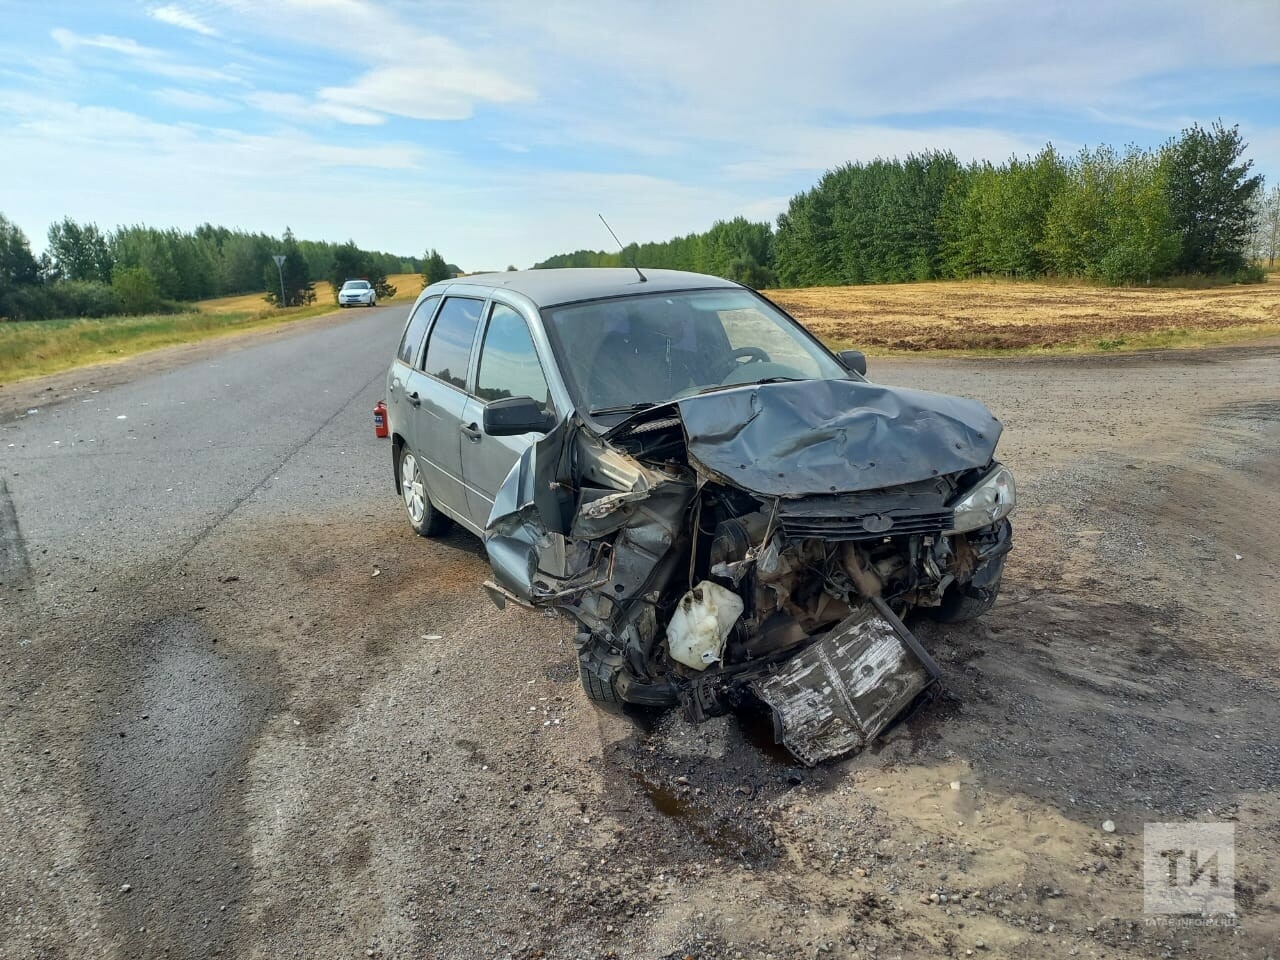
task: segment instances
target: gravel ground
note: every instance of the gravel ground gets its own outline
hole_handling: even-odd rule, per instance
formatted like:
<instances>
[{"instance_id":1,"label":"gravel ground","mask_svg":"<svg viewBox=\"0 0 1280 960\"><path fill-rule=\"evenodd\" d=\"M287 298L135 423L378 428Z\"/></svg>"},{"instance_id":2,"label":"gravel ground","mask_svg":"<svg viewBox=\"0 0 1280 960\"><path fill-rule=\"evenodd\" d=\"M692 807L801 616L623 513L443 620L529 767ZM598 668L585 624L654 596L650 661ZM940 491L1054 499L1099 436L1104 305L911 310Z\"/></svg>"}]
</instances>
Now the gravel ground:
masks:
<instances>
[{"instance_id":1,"label":"gravel ground","mask_svg":"<svg viewBox=\"0 0 1280 960\"><path fill-rule=\"evenodd\" d=\"M917 957L1275 957L1280 936L1280 680L1275 579L1280 553L1280 351L1274 347L1080 360L1001 362L874 362L874 378L982 398L1007 424L1001 453L1020 479L1020 502L1003 597L983 622L952 628L914 624L946 672L947 688L858 757L806 771L771 744L763 717L735 715L692 728L676 716L601 713L581 696L567 625L536 613L495 610L479 589L487 568L478 542L460 533L432 543L411 536L390 483L387 447L373 438L368 419L404 310L391 308L101 383L62 377L39 413L0 423L0 748L0 941L4 957ZM1144 822L1225 820L1235 825L1237 924L1161 926L1143 914L1141 857Z\"/></svg>"}]
</instances>

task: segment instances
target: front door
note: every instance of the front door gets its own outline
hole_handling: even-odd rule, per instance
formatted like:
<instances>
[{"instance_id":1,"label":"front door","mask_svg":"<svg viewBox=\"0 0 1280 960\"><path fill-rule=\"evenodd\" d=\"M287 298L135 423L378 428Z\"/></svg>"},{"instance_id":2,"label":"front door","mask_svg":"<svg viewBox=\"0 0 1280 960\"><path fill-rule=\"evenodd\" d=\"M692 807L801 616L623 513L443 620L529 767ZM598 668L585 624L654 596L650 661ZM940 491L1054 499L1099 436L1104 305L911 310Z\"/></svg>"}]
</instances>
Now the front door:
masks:
<instances>
[{"instance_id":1,"label":"front door","mask_svg":"<svg viewBox=\"0 0 1280 960\"><path fill-rule=\"evenodd\" d=\"M469 510L473 519L483 528L487 523L497 491L522 453L542 435L535 433L505 437L489 436L482 431L484 405L491 401L511 397L530 396L549 411L552 407L547 381L525 319L518 311L502 303L492 302L480 353L474 396L468 399L462 417L461 459Z\"/></svg>"}]
</instances>

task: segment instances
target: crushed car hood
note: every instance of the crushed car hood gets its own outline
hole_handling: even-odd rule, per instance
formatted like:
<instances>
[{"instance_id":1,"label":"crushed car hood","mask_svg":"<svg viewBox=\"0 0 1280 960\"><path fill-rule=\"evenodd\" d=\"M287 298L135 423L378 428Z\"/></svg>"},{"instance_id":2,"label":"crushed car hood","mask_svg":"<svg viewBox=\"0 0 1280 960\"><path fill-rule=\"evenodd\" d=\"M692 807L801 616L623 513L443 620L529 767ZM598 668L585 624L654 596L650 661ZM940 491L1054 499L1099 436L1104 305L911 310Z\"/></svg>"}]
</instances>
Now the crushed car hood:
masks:
<instances>
[{"instance_id":1,"label":"crushed car hood","mask_svg":"<svg viewBox=\"0 0 1280 960\"><path fill-rule=\"evenodd\" d=\"M992 457L1003 427L984 405L973 400L855 380L816 380L749 385L692 396L637 415L610 430L605 439L625 434L636 425L677 411L686 435L688 455L693 464L740 487L762 495L788 497L857 492L910 483L986 465Z\"/></svg>"}]
</instances>

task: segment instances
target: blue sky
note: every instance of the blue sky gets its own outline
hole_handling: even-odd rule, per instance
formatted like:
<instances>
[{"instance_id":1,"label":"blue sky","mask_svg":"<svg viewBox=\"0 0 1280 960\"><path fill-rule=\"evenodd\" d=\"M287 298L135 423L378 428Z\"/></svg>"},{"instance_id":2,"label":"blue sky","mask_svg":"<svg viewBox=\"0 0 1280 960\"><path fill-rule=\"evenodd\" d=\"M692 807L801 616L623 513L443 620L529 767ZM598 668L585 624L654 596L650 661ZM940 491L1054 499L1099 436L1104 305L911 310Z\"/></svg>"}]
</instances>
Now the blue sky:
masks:
<instances>
[{"instance_id":1,"label":"blue sky","mask_svg":"<svg viewBox=\"0 0 1280 960\"><path fill-rule=\"evenodd\" d=\"M1049 140L1066 152L1098 143L1155 145L1194 121L1240 123L1258 171L1280 181L1280 2L1273 0L1036 3L1031 0L824 2L399 2L392 0L176 0L156 3L0 1L0 175L0 207L41 249L49 223L66 215L105 227L134 222L189 228L203 222L356 243L406 254L433 246L466 269L525 266L553 252L610 246L595 215L603 211L624 240L661 240L736 215L771 220L833 164L946 147L964 159L1029 154Z\"/></svg>"}]
</instances>

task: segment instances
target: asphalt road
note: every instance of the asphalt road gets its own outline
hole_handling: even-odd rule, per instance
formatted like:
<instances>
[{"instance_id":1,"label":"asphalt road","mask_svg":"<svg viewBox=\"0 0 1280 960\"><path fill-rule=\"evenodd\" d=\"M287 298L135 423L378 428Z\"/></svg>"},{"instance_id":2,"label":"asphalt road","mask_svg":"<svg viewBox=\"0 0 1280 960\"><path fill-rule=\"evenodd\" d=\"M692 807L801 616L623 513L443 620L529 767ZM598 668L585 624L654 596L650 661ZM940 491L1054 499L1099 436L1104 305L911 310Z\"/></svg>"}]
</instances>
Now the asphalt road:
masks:
<instances>
[{"instance_id":1,"label":"asphalt road","mask_svg":"<svg viewBox=\"0 0 1280 960\"><path fill-rule=\"evenodd\" d=\"M89 386L0 428L0 524L6 666L17 685L6 684L5 713L37 721L43 765L60 764L37 802L80 796L89 854L57 853L32 827L41 815L59 817L67 808L34 814L6 803L6 854L48 856L55 870L86 871L104 891L138 890L105 910L112 930L99 940L147 955L158 945L190 956L224 940L227 909L246 874L227 868L240 826L235 812L247 751L263 723L282 703L274 654L253 647L252 618L193 596L187 579L233 584L256 576L232 555L213 570L196 551L231 527L250 529L288 517L365 516L388 499L390 456L371 430L372 406L383 394L384 373L407 314L403 306L356 312L348 322L265 342L246 340L213 357L100 390ZM216 647L221 616L246 650L223 657ZM21 915L10 884L3 898L7 916ZM9 752L19 744L17 728L7 722Z\"/></svg>"},{"instance_id":2,"label":"asphalt road","mask_svg":"<svg viewBox=\"0 0 1280 960\"><path fill-rule=\"evenodd\" d=\"M382 394L386 368L407 312L403 306L360 311L347 323L264 344L249 341L220 356L102 391L94 390L5 426L0 436L10 494L19 509L25 539L36 551L31 559L36 584L76 563L87 577L96 569L126 564L156 564L152 574L159 577L230 513L270 500L275 507L304 510L319 491L349 503L369 502L375 455L385 452L371 431L372 405Z\"/></svg>"},{"instance_id":3,"label":"asphalt road","mask_svg":"<svg viewBox=\"0 0 1280 960\"><path fill-rule=\"evenodd\" d=\"M1279 641L1273 571L1280 565L1280 349L1046 362L872 362L874 378L982 398L1007 424L1001 455L1019 475L1017 538L1001 602L980 625L917 629L947 673L950 696L892 731L875 751L812 771L797 771L750 717L726 717L693 729L674 719L601 714L580 696L568 628L539 614L495 610L478 588L487 571L481 547L465 534L427 542L411 535L391 486L387 442L374 439L370 415L406 311L388 307L210 350L171 369L57 382L56 402L0 426L0 955L16 957L684 956L963 955L980 942L995 955L1261 956L1280 935ZM1224 819L1237 825L1237 895L1244 927L1167 930L1143 925L1140 865L1144 822Z\"/></svg>"}]
</instances>

